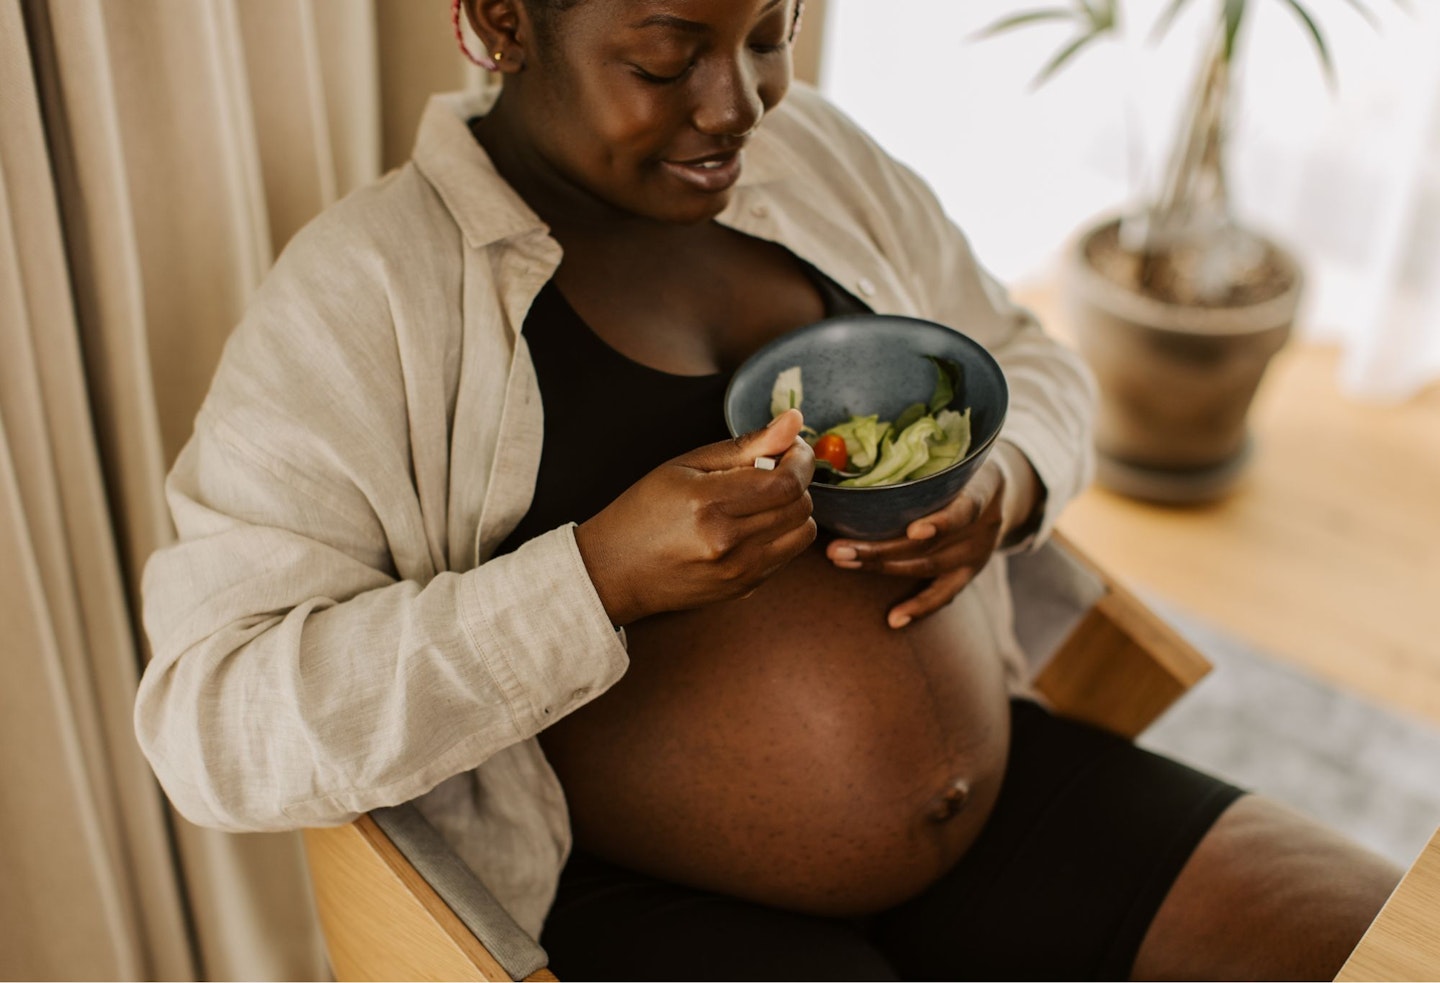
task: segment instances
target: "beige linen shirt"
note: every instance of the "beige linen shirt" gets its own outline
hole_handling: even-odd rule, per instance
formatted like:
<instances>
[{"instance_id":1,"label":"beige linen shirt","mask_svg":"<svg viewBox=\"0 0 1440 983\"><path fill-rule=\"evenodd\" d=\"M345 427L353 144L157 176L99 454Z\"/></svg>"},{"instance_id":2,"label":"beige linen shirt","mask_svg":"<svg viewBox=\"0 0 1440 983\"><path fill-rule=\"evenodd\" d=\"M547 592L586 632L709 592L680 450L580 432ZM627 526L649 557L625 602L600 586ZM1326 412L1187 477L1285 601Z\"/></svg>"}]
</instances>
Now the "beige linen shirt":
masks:
<instances>
[{"instance_id":1,"label":"beige linen shirt","mask_svg":"<svg viewBox=\"0 0 1440 983\"><path fill-rule=\"evenodd\" d=\"M143 583L144 623L155 654L140 684L135 719L141 745L174 806L194 823L238 832L341 824L372 808L412 800L527 930L538 935L571 841L565 800L534 735L616 683L627 667L625 636L610 624L577 552L573 525L546 532L505 557L489 557L529 508L544 424L536 377L521 330L530 303L561 262L561 249L546 227L497 173L465 124L493 96L435 96L425 112L411 162L327 210L293 238L232 337L166 489L179 541L150 558ZM986 276L928 188L813 91L800 86L768 117L747 150L744 175L719 221L745 234L782 244L880 311L930 318L963 330L992 351L1006 371L1012 400L1003 436L1025 452L1048 490L1042 537L1065 502L1088 481L1092 386L1074 356L1057 345ZM1016 657L1003 559L997 557L956 601L993 627L997 658Z\"/></svg>"}]
</instances>

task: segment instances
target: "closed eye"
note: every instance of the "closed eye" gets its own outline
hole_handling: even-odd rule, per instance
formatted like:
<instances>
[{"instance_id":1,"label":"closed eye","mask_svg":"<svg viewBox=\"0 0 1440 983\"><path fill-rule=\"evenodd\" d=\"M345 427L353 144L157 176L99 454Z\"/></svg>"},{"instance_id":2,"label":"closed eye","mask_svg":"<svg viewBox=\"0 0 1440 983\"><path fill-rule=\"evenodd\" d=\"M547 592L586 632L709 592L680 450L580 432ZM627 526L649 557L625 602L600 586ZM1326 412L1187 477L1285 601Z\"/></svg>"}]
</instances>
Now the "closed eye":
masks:
<instances>
[{"instance_id":1,"label":"closed eye","mask_svg":"<svg viewBox=\"0 0 1440 983\"><path fill-rule=\"evenodd\" d=\"M693 61L677 74L669 75L657 74L646 70L641 66L634 64L630 66L634 73L642 80L650 84L659 85L673 84L680 81L686 77L694 66Z\"/></svg>"}]
</instances>

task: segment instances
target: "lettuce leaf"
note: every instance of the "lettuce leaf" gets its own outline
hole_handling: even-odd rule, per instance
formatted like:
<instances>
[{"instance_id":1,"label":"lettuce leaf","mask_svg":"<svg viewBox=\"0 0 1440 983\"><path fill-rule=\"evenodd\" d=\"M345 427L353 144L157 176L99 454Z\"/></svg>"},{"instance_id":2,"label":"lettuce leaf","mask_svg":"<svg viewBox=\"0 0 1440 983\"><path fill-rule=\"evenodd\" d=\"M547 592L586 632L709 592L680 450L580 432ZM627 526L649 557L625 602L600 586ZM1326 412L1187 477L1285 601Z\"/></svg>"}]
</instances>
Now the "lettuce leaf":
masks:
<instances>
[{"instance_id":1,"label":"lettuce leaf","mask_svg":"<svg viewBox=\"0 0 1440 983\"><path fill-rule=\"evenodd\" d=\"M777 376L772 388L770 407L771 417L773 419L791 408L799 408L803 399L803 390L800 367L796 366L782 371Z\"/></svg>"},{"instance_id":2,"label":"lettuce leaf","mask_svg":"<svg viewBox=\"0 0 1440 983\"><path fill-rule=\"evenodd\" d=\"M927 461L905 476L906 480L922 478L935 473L957 462L967 453L971 442L971 428L970 409L966 408L963 414L949 410L942 410L934 417L943 434L939 439L932 438Z\"/></svg>"},{"instance_id":3,"label":"lettuce leaf","mask_svg":"<svg viewBox=\"0 0 1440 983\"><path fill-rule=\"evenodd\" d=\"M924 416L899 433L892 444L882 445L880 458L873 469L865 475L840 482L841 487L869 487L901 481L908 474L926 463L929 459L931 438L944 440L944 432L934 417Z\"/></svg>"},{"instance_id":4,"label":"lettuce leaf","mask_svg":"<svg viewBox=\"0 0 1440 983\"><path fill-rule=\"evenodd\" d=\"M878 415L864 416L853 416L844 423L831 427L822 434L833 434L842 438L845 443L851 471L863 471L876 463L880 441L891 424L879 420Z\"/></svg>"}]
</instances>

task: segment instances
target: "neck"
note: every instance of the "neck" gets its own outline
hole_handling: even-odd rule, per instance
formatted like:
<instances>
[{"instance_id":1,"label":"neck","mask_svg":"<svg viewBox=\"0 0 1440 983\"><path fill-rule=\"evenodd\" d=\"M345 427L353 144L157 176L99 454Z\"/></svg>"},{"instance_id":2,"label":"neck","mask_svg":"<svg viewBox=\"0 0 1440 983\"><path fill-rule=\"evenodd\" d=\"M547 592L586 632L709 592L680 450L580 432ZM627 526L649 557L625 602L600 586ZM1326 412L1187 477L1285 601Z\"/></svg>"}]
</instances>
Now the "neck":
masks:
<instances>
[{"instance_id":1,"label":"neck","mask_svg":"<svg viewBox=\"0 0 1440 983\"><path fill-rule=\"evenodd\" d=\"M662 223L636 216L605 202L577 184L551 164L539 150L526 121L537 117L517 109L520 98L502 92L490 112L472 123L472 131L500 174L563 242L567 235L586 236L653 233L667 227Z\"/></svg>"}]
</instances>

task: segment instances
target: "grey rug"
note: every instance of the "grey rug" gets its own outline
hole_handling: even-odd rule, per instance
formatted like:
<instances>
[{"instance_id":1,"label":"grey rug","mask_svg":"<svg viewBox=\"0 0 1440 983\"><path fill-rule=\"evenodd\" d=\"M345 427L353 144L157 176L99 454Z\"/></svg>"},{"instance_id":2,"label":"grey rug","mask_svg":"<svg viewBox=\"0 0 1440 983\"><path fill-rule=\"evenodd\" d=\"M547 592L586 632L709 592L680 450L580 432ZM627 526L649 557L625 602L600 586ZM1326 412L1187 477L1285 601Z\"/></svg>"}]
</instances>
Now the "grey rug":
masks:
<instances>
[{"instance_id":1,"label":"grey rug","mask_svg":"<svg viewBox=\"0 0 1440 983\"><path fill-rule=\"evenodd\" d=\"M1215 663L1215 669L1144 734L1138 742L1244 787L1265 794L1329 825L1407 868L1440 825L1440 727L1338 690L1321 680L1283 664L1159 598L1147 595L1144 599Z\"/></svg>"}]
</instances>

